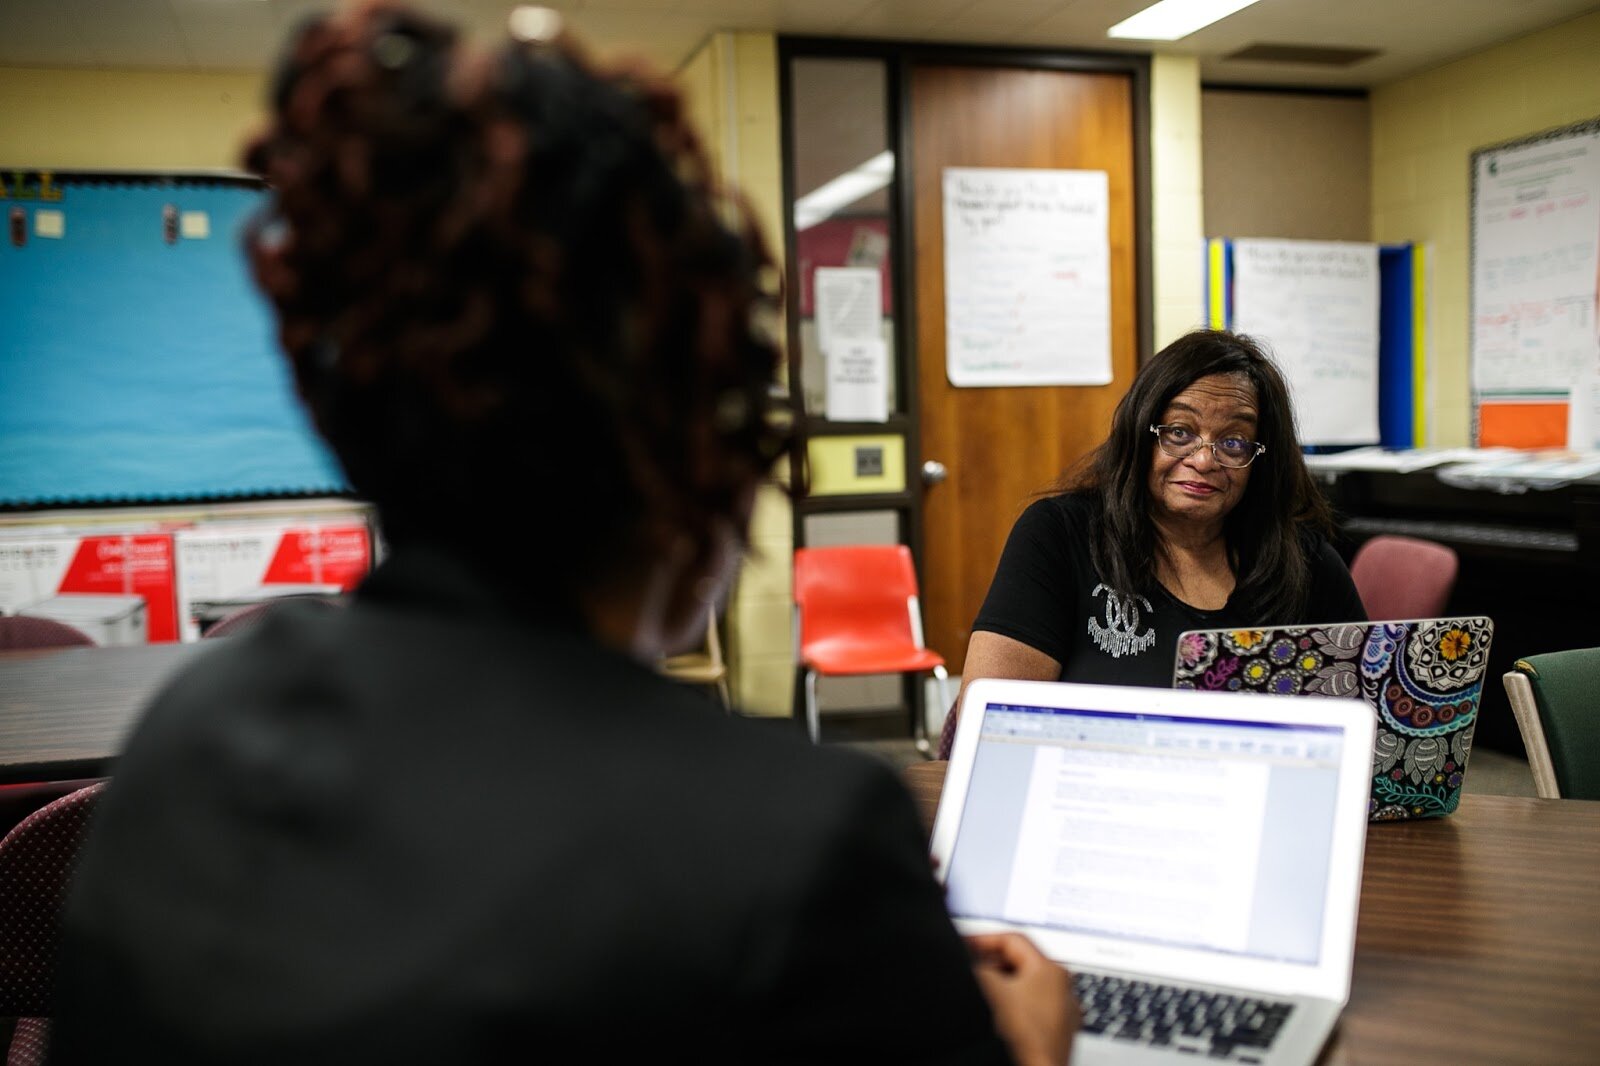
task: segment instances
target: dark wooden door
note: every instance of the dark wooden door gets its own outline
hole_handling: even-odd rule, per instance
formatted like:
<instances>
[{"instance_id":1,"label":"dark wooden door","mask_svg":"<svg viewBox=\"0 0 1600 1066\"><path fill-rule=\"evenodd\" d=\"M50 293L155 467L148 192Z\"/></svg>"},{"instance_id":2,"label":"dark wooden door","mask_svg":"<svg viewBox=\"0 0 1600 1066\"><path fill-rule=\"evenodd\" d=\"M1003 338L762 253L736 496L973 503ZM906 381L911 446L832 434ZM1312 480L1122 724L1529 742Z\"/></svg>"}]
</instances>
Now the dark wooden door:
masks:
<instances>
[{"instance_id":1,"label":"dark wooden door","mask_svg":"<svg viewBox=\"0 0 1600 1066\"><path fill-rule=\"evenodd\" d=\"M912 68L910 86L917 362L920 450L913 467L929 459L944 464L948 479L925 488L923 500L923 592L928 644L948 658L952 672L961 670L972 620L986 592L1007 533L1022 508L1104 438L1114 406L1131 381L1137 360L1136 207L1133 79L1131 74L920 65ZM946 377L942 171L948 166L1102 170L1108 172L1113 384L1094 387L953 388Z\"/></svg>"}]
</instances>

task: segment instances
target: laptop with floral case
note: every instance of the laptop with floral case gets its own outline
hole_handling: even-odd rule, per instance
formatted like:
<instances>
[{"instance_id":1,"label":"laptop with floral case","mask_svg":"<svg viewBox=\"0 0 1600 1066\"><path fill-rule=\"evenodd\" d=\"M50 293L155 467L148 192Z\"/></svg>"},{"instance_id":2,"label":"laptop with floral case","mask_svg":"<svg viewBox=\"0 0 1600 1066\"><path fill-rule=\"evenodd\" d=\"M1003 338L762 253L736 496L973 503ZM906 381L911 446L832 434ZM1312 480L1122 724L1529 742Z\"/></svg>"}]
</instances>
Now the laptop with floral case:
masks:
<instances>
[{"instance_id":1,"label":"laptop with floral case","mask_svg":"<svg viewBox=\"0 0 1600 1066\"><path fill-rule=\"evenodd\" d=\"M1271 628L1192 630L1178 637L1173 684L1178 688L1362 698L1375 709L1376 727L1369 819L1379 821L1443 816L1454 811L1459 801L1487 669L1494 624L1484 615L1447 618Z\"/></svg>"}]
</instances>

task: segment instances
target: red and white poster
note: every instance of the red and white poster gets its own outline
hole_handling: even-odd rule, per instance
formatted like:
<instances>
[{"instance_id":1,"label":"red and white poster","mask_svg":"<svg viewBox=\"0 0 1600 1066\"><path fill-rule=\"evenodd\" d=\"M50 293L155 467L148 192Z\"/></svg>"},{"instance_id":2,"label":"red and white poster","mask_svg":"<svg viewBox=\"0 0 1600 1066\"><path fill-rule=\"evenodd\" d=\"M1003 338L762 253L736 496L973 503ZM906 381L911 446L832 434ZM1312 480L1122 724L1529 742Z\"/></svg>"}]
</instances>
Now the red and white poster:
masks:
<instances>
[{"instance_id":1,"label":"red and white poster","mask_svg":"<svg viewBox=\"0 0 1600 1066\"><path fill-rule=\"evenodd\" d=\"M182 530L176 534L179 626L184 640L196 640L206 628L231 612L263 600L307 595L332 596L351 590L368 572L372 564L371 536L366 523L297 523L289 524L220 525Z\"/></svg>"},{"instance_id":2,"label":"red and white poster","mask_svg":"<svg viewBox=\"0 0 1600 1066\"><path fill-rule=\"evenodd\" d=\"M0 612L50 618L77 627L101 645L171 642L178 639L173 535L166 532L73 534L68 531L0 537Z\"/></svg>"}]
</instances>

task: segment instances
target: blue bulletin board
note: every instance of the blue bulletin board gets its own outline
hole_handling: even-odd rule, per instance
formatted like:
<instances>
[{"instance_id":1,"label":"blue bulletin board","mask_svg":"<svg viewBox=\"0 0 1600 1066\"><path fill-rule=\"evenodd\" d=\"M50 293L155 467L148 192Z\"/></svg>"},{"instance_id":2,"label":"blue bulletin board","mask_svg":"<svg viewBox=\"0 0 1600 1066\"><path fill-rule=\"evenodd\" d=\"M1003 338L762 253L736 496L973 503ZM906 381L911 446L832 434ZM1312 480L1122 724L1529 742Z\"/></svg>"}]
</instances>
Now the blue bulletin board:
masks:
<instances>
[{"instance_id":1,"label":"blue bulletin board","mask_svg":"<svg viewBox=\"0 0 1600 1066\"><path fill-rule=\"evenodd\" d=\"M0 209L7 227L0 249L0 508L211 500L348 493L348 484L301 407L277 344L269 308L253 286L240 244L241 230L268 193L249 178L58 174L0 171Z\"/></svg>"}]
</instances>

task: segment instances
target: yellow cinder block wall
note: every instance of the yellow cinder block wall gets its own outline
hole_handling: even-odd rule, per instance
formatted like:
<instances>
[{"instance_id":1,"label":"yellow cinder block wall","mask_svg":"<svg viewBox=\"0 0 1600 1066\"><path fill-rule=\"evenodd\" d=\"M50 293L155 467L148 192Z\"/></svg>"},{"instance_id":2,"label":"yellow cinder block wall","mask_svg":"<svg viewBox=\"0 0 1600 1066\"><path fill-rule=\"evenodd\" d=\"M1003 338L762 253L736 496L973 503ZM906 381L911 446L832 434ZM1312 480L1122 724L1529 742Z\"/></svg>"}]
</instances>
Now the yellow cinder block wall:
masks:
<instances>
[{"instance_id":1,"label":"yellow cinder block wall","mask_svg":"<svg viewBox=\"0 0 1600 1066\"><path fill-rule=\"evenodd\" d=\"M1151 209L1153 333L1152 351L1157 351L1189 330L1205 325L1204 288L1201 92L1199 60L1191 56L1153 56L1151 66Z\"/></svg>"},{"instance_id":2,"label":"yellow cinder block wall","mask_svg":"<svg viewBox=\"0 0 1600 1066\"><path fill-rule=\"evenodd\" d=\"M1378 88L1372 95L1372 161L1373 239L1380 242L1420 241L1432 245L1434 398L1432 443L1450 447L1470 444L1470 153L1478 148L1600 115L1600 12L1595 12Z\"/></svg>"},{"instance_id":3,"label":"yellow cinder block wall","mask_svg":"<svg viewBox=\"0 0 1600 1066\"><path fill-rule=\"evenodd\" d=\"M240 146L264 116L264 75L256 73L199 73L172 71L114 71L0 67L0 166L38 168L199 170L237 169Z\"/></svg>"},{"instance_id":4,"label":"yellow cinder block wall","mask_svg":"<svg viewBox=\"0 0 1600 1066\"><path fill-rule=\"evenodd\" d=\"M776 38L767 32L714 33L678 70L677 81L686 94L690 112L724 178L738 186L750 203L777 262L784 262L779 100ZM792 509L783 490L769 485L759 494L751 531L751 550L737 581L726 613L726 646L734 703L747 714L785 717L791 713L794 663L792 624Z\"/></svg>"}]
</instances>

